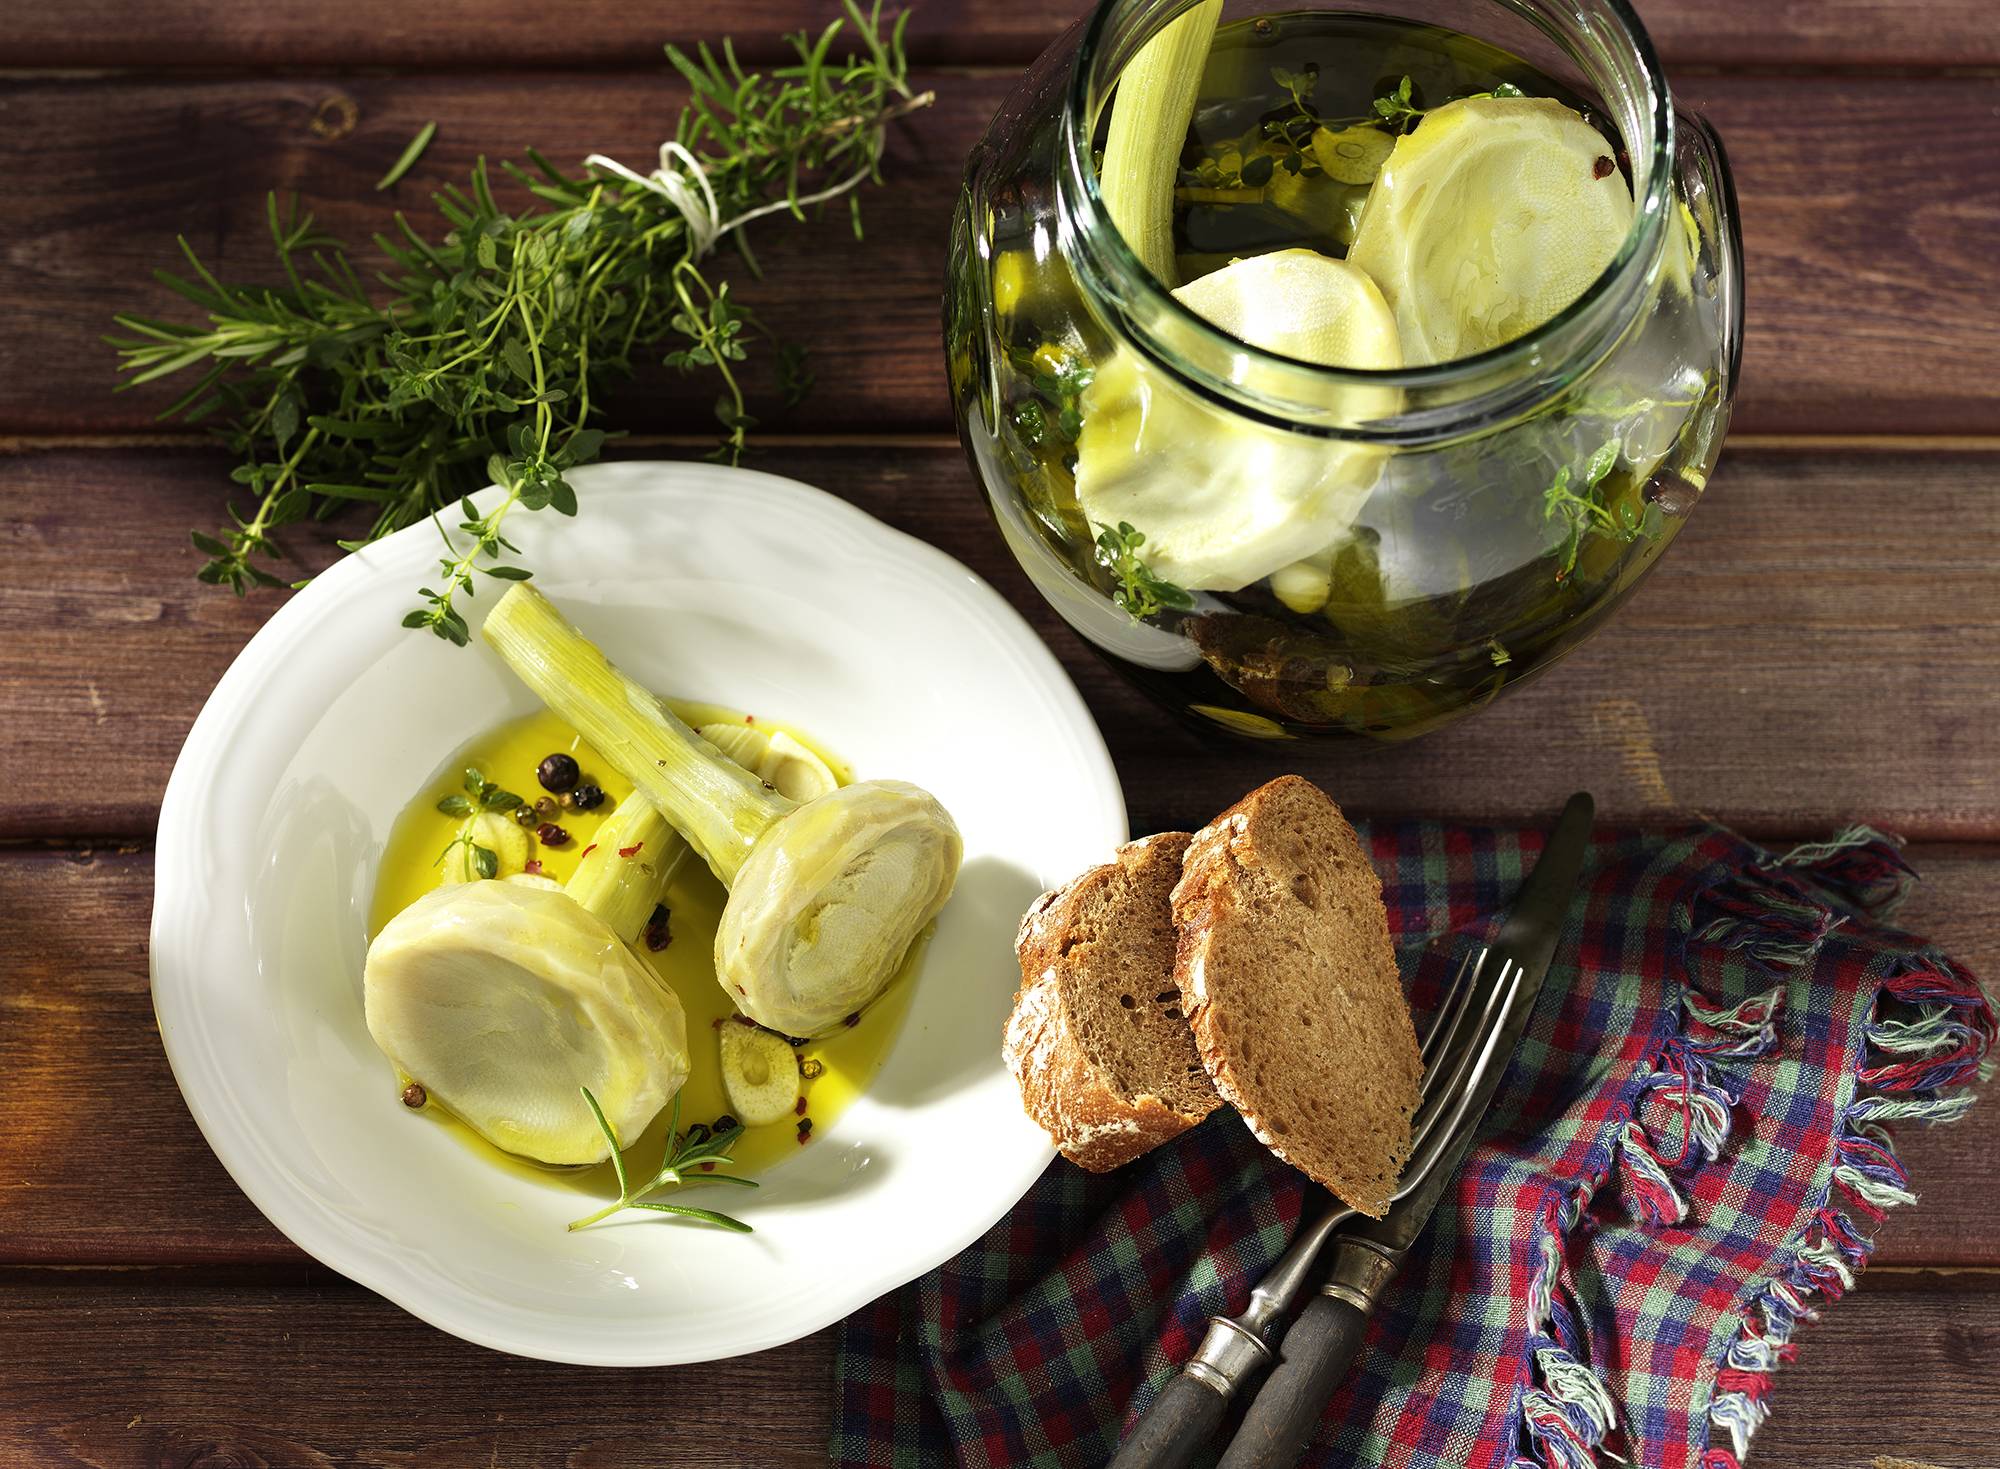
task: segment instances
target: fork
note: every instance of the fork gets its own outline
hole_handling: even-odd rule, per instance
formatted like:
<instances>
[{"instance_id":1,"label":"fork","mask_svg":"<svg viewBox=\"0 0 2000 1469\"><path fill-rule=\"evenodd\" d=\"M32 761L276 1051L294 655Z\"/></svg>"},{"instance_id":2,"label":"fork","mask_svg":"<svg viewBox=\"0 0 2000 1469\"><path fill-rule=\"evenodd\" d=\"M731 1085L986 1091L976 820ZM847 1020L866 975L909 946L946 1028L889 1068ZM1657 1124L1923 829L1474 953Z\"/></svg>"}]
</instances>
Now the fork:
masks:
<instances>
[{"instance_id":1,"label":"fork","mask_svg":"<svg viewBox=\"0 0 2000 1469\"><path fill-rule=\"evenodd\" d=\"M1248 1306L1236 1316L1213 1316L1199 1349L1155 1400L1120 1447L1106 1469L1176 1469L1192 1460L1219 1424L1232 1397L1248 1380L1273 1362L1272 1327L1286 1315L1329 1237L1357 1212L1336 1202L1300 1233L1252 1291ZM1425 1035L1420 1054L1423 1066L1419 1105L1412 1124L1412 1150L1392 1202L1417 1188L1445 1149L1471 1101L1480 1070L1489 1063L1521 971L1513 966L1481 994L1479 984L1492 947L1483 945L1462 960Z\"/></svg>"}]
</instances>

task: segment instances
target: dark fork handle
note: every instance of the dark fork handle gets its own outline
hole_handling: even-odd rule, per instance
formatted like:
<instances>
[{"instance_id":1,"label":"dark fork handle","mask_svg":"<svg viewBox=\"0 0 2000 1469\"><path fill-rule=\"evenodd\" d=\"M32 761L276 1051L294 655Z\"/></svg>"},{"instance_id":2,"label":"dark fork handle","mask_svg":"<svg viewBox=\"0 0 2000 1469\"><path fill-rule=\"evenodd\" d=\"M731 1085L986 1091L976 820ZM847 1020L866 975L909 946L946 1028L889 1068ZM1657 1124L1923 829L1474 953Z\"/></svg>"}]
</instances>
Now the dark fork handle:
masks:
<instances>
[{"instance_id":1,"label":"dark fork handle","mask_svg":"<svg viewBox=\"0 0 2000 1469\"><path fill-rule=\"evenodd\" d=\"M1367 1327L1367 1316L1352 1304L1330 1294L1315 1295L1284 1335L1277 1365L1254 1398L1248 1412L1219 1463L1218 1469L1293 1469L1313 1433L1335 1388L1355 1361Z\"/></svg>"},{"instance_id":2,"label":"dark fork handle","mask_svg":"<svg viewBox=\"0 0 2000 1469\"><path fill-rule=\"evenodd\" d=\"M1106 1469L1181 1469L1199 1455L1223 1417L1228 1401L1222 1392L1185 1372L1176 1375L1143 1415L1110 1462Z\"/></svg>"}]
</instances>

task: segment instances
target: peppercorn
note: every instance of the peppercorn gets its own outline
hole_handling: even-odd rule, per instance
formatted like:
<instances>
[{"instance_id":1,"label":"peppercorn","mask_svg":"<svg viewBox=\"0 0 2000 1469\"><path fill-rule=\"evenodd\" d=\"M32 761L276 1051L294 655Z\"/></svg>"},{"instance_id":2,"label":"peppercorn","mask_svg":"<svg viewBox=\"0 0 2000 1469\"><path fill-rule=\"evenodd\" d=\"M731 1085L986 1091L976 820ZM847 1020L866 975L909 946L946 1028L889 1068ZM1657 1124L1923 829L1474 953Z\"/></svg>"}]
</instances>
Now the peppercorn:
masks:
<instances>
[{"instance_id":1,"label":"peppercorn","mask_svg":"<svg viewBox=\"0 0 2000 1469\"><path fill-rule=\"evenodd\" d=\"M731 1114L722 1114L715 1120L713 1127L714 1133L718 1135L736 1130L741 1124Z\"/></svg>"},{"instance_id":2,"label":"peppercorn","mask_svg":"<svg viewBox=\"0 0 2000 1469\"><path fill-rule=\"evenodd\" d=\"M644 929L644 942L649 950L655 952L663 951L670 945L672 938L670 926L670 910L663 904L657 904Z\"/></svg>"},{"instance_id":3,"label":"peppercorn","mask_svg":"<svg viewBox=\"0 0 2000 1469\"><path fill-rule=\"evenodd\" d=\"M531 805L524 804L514 808L511 814L516 822L523 827L532 829L539 824L539 818Z\"/></svg>"},{"instance_id":4,"label":"peppercorn","mask_svg":"<svg viewBox=\"0 0 2000 1469\"><path fill-rule=\"evenodd\" d=\"M1610 176L1616 169L1617 165L1610 156L1598 156L1593 166L1593 177L1600 180Z\"/></svg>"},{"instance_id":5,"label":"peppercorn","mask_svg":"<svg viewBox=\"0 0 2000 1469\"><path fill-rule=\"evenodd\" d=\"M544 822L537 828L536 835L543 845L555 847L564 845L571 839L565 829L553 823Z\"/></svg>"},{"instance_id":6,"label":"peppercorn","mask_svg":"<svg viewBox=\"0 0 2000 1469\"><path fill-rule=\"evenodd\" d=\"M810 1044L812 1037L787 1035L785 1039L794 1049Z\"/></svg>"},{"instance_id":7,"label":"peppercorn","mask_svg":"<svg viewBox=\"0 0 2000 1469\"><path fill-rule=\"evenodd\" d=\"M572 789L580 779L580 769L576 760L566 753L553 753L543 759L537 769L537 780L549 792L560 792Z\"/></svg>"},{"instance_id":8,"label":"peppercorn","mask_svg":"<svg viewBox=\"0 0 2000 1469\"><path fill-rule=\"evenodd\" d=\"M708 1125L696 1123L689 1127L684 1135L684 1143L689 1146L696 1146L709 1140L712 1134Z\"/></svg>"},{"instance_id":9,"label":"peppercorn","mask_svg":"<svg viewBox=\"0 0 2000 1469\"><path fill-rule=\"evenodd\" d=\"M824 1063L817 1058L808 1057L801 1060L799 1069L801 1077L808 1081L814 1080L824 1074L825 1068Z\"/></svg>"},{"instance_id":10,"label":"peppercorn","mask_svg":"<svg viewBox=\"0 0 2000 1469\"><path fill-rule=\"evenodd\" d=\"M550 797L544 796L536 799L533 810L544 821L554 817L558 810L558 803Z\"/></svg>"},{"instance_id":11,"label":"peppercorn","mask_svg":"<svg viewBox=\"0 0 2000 1469\"><path fill-rule=\"evenodd\" d=\"M428 1097L426 1089L419 1083L412 1081L402 1090L401 1099L406 1108L421 1109L427 1104Z\"/></svg>"},{"instance_id":12,"label":"peppercorn","mask_svg":"<svg viewBox=\"0 0 2000 1469\"><path fill-rule=\"evenodd\" d=\"M813 1122L809 1116L802 1116L797 1125L797 1138L802 1145L809 1140L813 1130Z\"/></svg>"},{"instance_id":13,"label":"peppercorn","mask_svg":"<svg viewBox=\"0 0 2000 1469\"><path fill-rule=\"evenodd\" d=\"M859 1012L851 1013L844 1018L843 1024L847 1027L852 1027L858 1024L860 1019Z\"/></svg>"},{"instance_id":14,"label":"peppercorn","mask_svg":"<svg viewBox=\"0 0 2000 1469\"><path fill-rule=\"evenodd\" d=\"M605 802L605 795L601 787L593 783L584 783L578 785L563 797L563 802L574 810L583 811L595 810Z\"/></svg>"}]
</instances>

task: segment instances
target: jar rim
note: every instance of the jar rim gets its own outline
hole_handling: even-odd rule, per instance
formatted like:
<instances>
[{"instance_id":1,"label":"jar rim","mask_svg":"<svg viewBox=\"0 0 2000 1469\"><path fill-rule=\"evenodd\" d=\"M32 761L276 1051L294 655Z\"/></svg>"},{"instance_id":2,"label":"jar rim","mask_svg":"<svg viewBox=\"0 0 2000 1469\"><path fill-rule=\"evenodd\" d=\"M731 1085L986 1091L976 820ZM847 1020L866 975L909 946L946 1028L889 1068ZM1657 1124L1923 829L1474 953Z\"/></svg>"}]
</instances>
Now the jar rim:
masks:
<instances>
[{"instance_id":1,"label":"jar rim","mask_svg":"<svg viewBox=\"0 0 2000 1469\"><path fill-rule=\"evenodd\" d=\"M1085 24L1063 103L1059 196L1067 223L1080 231L1092 256L1091 264L1103 270L1119 300L1136 302L1161 314L1176 332L1258 368L1336 388L1372 387L1429 390L1452 387L1538 360L1552 338L1564 337L1601 312L1618 287L1649 267L1672 199L1675 138L1674 106L1657 50L1629 0L1595 0L1608 12L1646 84L1650 100L1646 116L1651 137L1644 188L1619 251L1574 301L1530 332L1473 355L1432 364L1392 369L1335 367L1264 349L1223 331L1180 301L1138 258L1106 209L1092 152L1094 72L1114 17L1137 0L1100 0ZM1168 349L1148 332L1131 333L1151 358L1180 375L1187 375L1187 364L1162 360ZM1495 0L1532 21L1588 71L1586 60L1516 0ZM1210 381L1196 384L1210 397L1235 398L1228 382ZM1167 5L1162 25L1190 8L1197 0Z\"/></svg>"}]
</instances>

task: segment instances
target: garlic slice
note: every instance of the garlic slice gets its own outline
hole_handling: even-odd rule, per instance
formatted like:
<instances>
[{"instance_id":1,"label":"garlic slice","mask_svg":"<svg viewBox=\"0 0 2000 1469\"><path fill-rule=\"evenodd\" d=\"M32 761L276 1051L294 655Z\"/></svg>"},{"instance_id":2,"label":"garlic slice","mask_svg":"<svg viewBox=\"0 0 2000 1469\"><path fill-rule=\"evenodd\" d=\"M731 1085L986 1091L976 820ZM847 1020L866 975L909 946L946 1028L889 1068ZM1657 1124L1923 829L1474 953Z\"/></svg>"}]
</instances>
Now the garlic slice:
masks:
<instances>
[{"instance_id":1,"label":"garlic slice","mask_svg":"<svg viewBox=\"0 0 2000 1469\"><path fill-rule=\"evenodd\" d=\"M727 1101L732 1113L747 1126L762 1126L794 1114L801 1081L797 1055L784 1037L734 1018L722 1024L719 1034L720 1069Z\"/></svg>"},{"instance_id":2,"label":"garlic slice","mask_svg":"<svg viewBox=\"0 0 2000 1469\"><path fill-rule=\"evenodd\" d=\"M747 724L717 722L700 726L696 733L736 763L773 785L781 795L802 804L837 789L839 782L828 765L798 740L781 730L768 734Z\"/></svg>"}]
</instances>

